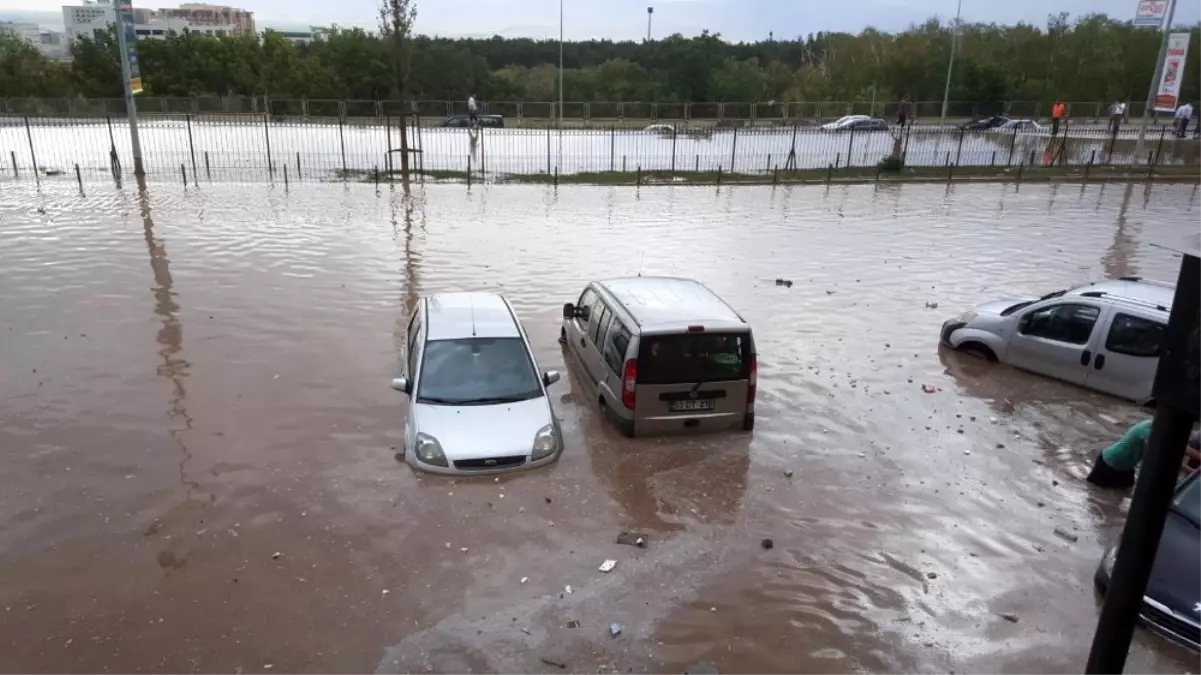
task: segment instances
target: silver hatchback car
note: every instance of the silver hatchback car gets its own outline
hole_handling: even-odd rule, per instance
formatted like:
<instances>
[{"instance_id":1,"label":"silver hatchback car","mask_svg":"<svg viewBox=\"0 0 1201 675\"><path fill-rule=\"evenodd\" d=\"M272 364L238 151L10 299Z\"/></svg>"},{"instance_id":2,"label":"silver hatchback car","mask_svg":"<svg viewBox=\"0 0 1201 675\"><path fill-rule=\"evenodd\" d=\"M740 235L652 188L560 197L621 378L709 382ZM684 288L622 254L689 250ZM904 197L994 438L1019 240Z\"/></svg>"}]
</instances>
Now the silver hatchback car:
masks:
<instances>
[{"instance_id":1,"label":"silver hatchback car","mask_svg":"<svg viewBox=\"0 0 1201 675\"><path fill-rule=\"evenodd\" d=\"M415 468L443 474L488 474L539 466L553 462L562 452L561 432L551 408L546 388L560 379L558 371L539 372L525 332L505 297L490 293L446 293L420 299L407 327L407 376L394 378L391 386L408 395L403 444L406 461Z\"/></svg>"},{"instance_id":2,"label":"silver hatchback car","mask_svg":"<svg viewBox=\"0 0 1201 675\"><path fill-rule=\"evenodd\" d=\"M1004 299L982 305L942 324L940 339L944 345L1027 370L1144 404L1151 402L1154 378L1175 291L1174 284L1124 276L1118 280L1099 282L1036 297Z\"/></svg>"}]
</instances>

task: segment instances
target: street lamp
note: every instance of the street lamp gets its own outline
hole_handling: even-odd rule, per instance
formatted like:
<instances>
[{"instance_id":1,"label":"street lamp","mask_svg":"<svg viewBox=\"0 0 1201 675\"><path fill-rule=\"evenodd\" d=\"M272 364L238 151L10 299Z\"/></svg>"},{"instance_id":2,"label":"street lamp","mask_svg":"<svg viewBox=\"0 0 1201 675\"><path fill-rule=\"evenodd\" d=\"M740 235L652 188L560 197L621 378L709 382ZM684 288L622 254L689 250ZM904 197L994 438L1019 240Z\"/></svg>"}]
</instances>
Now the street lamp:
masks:
<instances>
[{"instance_id":1,"label":"street lamp","mask_svg":"<svg viewBox=\"0 0 1201 675\"><path fill-rule=\"evenodd\" d=\"M960 17L962 4L962 0L958 0L957 5L957 10L952 34L951 51L949 60L940 119L940 124L944 124L946 119L947 114L949 91L956 52L957 41L959 32Z\"/></svg>"},{"instance_id":2,"label":"street lamp","mask_svg":"<svg viewBox=\"0 0 1201 675\"><path fill-rule=\"evenodd\" d=\"M652 30L651 32L653 11L653 7L649 6L647 8L648 19L647 34L646 40L647 42L651 41Z\"/></svg>"}]
</instances>

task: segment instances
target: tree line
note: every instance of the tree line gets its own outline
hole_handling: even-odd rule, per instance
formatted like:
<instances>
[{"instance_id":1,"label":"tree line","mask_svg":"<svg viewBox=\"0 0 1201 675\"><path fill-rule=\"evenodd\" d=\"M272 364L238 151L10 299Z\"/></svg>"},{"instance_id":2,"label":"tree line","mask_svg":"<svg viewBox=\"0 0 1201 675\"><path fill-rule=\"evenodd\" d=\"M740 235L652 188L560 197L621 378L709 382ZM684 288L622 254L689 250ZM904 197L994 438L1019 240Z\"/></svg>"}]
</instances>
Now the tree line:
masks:
<instances>
[{"instance_id":1,"label":"tree line","mask_svg":"<svg viewBox=\"0 0 1201 675\"><path fill-rule=\"evenodd\" d=\"M1050 16L1046 25L962 24L959 30L934 18L901 32L817 33L798 39L732 43L715 33L642 42L597 40L564 43L564 99L571 101L890 101L907 94L914 100L942 100L948 59L954 43L958 52L949 98L958 101L1105 101L1124 97L1142 101L1153 71L1161 34L1095 13L1070 20L1066 13ZM387 41L376 32L341 28L309 44L295 44L270 29L261 36L217 37L188 32L138 42L145 95L186 97L235 95L286 98L378 100L397 97L397 79ZM523 38L457 39L413 35L404 98L459 101L471 94L482 100L552 101L558 98L558 42ZM9 34L0 34L0 97L118 97L122 95L116 36L111 32L73 42L71 62L48 61L31 45ZM1196 100L1201 73L1198 62L1201 34L1192 26L1183 97Z\"/></svg>"}]
</instances>

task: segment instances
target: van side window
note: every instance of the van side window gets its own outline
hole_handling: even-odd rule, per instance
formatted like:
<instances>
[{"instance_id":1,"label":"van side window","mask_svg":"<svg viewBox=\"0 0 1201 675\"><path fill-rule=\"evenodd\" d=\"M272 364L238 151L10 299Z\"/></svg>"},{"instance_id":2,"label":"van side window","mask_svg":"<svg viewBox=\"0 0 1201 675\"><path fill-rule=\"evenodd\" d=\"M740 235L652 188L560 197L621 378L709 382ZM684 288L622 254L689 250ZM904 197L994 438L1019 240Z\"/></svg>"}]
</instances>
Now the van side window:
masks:
<instances>
[{"instance_id":1,"label":"van side window","mask_svg":"<svg viewBox=\"0 0 1201 675\"><path fill-rule=\"evenodd\" d=\"M1113 353L1141 357L1156 357L1160 355L1165 325L1154 321L1122 313L1116 313L1111 323L1105 345L1106 350Z\"/></svg>"},{"instance_id":2,"label":"van side window","mask_svg":"<svg viewBox=\"0 0 1201 675\"><path fill-rule=\"evenodd\" d=\"M619 320L614 318L604 344L602 353L605 360L614 373L621 373L631 338L631 334Z\"/></svg>"},{"instance_id":3,"label":"van side window","mask_svg":"<svg viewBox=\"0 0 1201 675\"><path fill-rule=\"evenodd\" d=\"M1021 334L1072 344L1087 344L1099 315L1099 308L1090 305L1076 304L1058 304L1036 310L1023 317L1019 324L1019 330Z\"/></svg>"},{"instance_id":4,"label":"van side window","mask_svg":"<svg viewBox=\"0 0 1201 675\"><path fill-rule=\"evenodd\" d=\"M584 291L579 300L576 306L579 311L579 318L587 323L590 316L591 311L598 298L597 293L590 288Z\"/></svg>"},{"instance_id":5,"label":"van side window","mask_svg":"<svg viewBox=\"0 0 1201 675\"><path fill-rule=\"evenodd\" d=\"M599 347L601 344L601 338L607 328L607 325L611 317L611 313L608 308L602 301L594 305L589 330L593 344Z\"/></svg>"}]
</instances>

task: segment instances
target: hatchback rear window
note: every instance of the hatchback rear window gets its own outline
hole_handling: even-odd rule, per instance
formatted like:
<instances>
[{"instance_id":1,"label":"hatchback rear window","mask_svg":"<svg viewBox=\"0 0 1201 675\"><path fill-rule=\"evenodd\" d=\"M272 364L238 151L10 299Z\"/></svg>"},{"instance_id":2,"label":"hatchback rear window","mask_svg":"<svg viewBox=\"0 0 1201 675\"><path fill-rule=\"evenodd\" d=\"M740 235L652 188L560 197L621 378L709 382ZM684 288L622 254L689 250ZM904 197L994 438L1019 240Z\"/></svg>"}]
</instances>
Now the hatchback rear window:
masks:
<instances>
[{"instance_id":1,"label":"hatchback rear window","mask_svg":"<svg viewBox=\"0 0 1201 675\"><path fill-rule=\"evenodd\" d=\"M640 340L637 380L639 384L669 384L704 381L722 381L748 379L751 356L749 333L687 333L673 335L645 336Z\"/></svg>"}]
</instances>

